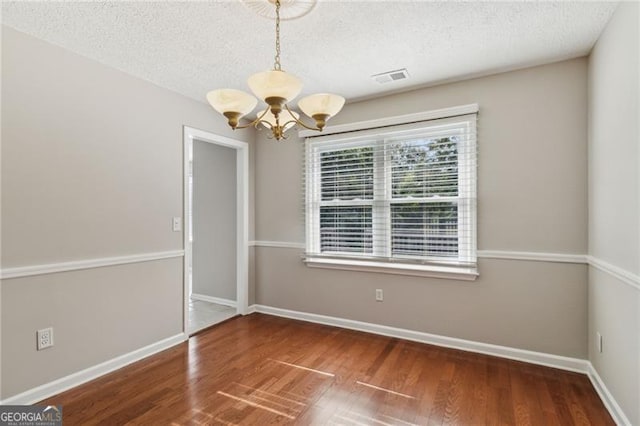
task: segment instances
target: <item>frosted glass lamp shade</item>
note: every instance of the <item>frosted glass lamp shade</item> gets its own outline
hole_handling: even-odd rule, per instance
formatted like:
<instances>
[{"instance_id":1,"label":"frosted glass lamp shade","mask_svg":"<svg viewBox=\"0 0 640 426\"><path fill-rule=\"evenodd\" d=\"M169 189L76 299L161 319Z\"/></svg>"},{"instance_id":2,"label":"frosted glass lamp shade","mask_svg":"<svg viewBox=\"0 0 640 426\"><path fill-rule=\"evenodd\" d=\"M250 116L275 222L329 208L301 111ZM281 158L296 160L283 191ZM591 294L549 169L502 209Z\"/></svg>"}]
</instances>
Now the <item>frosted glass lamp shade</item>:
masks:
<instances>
[{"instance_id":1,"label":"frosted glass lamp shade","mask_svg":"<svg viewBox=\"0 0 640 426\"><path fill-rule=\"evenodd\" d=\"M327 115L330 117L336 115L342 108L345 102L344 98L338 95L328 94L324 93L322 94L314 94L301 99L298 104L299 108L308 116L312 118L314 115L321 114Z\"/></svg>"},{"instance_id":2,"label":"frosted glass lamp shade","mask_svg":"<svg viewBox=\"0 0 640 426\"><path fill-rule=\"evenodd\" d=\"M207 100L215 110L222 114L229 112L238 113L240 118L241 117L251 112L256 106L258 102L256 98L245 92L232 89L220 89L212 91L207 94Z\"/></svg>"},{"instance_id":3,"label":"frosted glass lamp shade","mask_svg":"<svg viewBox=\"0 0 640 426\"><path fill-rule=\"evenodd\" d=\"M284 127L284 132L296 125L295 120L299 119L299 114L292 110L292 115L288 110L283 110L279 115L279 122L281 126L288 122ZM263 110L258 113L258 117L261 117L263 121L265 121L273 127L277 124L274 116L270 110L263 117L262 116L266 110ZM268 124L262 123L263 126L269 128Z\"/></svg>"},{"instance_id":4,"label":"frosted glass lamp shade","mask_svg":"<svg viewBox=\"0 0 640 426\"><path fill-rule=\"evenodd\" d=\"M259 98L263 100L273 97L283 98L287 102L297 97L302 89L302 82L296 77L283 71L273 70L252 75L248 80L248 84L253 93Z\"/></svg>"}]
</instances>

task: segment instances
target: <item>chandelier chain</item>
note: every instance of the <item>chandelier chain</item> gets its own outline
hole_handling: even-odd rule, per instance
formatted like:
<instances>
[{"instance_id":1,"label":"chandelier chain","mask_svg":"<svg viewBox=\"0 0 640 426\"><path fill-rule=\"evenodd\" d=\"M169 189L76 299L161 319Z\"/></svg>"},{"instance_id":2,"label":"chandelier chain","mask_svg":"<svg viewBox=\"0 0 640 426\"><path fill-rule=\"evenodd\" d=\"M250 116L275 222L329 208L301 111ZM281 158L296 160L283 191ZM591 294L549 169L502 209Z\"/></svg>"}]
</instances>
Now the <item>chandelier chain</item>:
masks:
<instances>
[{"instance_id":1,"label":"chandelier chain","mask_svg":"<svg viewBox=\"0 0 640 426\"><path fill-rule=\"evenodd\" d=\"M280 44L280 0L276 0L275 4L276 6L276 39L275 46L276 52L274 66L274 70L282 71L281 70L280 55L281 51Z\"/></svg>"}]
</instances>

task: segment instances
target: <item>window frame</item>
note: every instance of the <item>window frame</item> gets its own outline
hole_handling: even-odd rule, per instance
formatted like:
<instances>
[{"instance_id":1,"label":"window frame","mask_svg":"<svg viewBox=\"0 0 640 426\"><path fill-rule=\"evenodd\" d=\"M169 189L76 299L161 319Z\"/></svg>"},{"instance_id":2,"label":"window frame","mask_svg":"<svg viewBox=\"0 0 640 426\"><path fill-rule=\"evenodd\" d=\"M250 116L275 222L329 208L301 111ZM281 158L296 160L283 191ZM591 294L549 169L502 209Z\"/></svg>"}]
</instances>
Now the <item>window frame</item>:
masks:
<instances>
[{"instance_id":1,"label":"window frame","mask_svg":"<svg viewBox=\"0 0 640 426\"><path fill-rule=\"evenodd\" d=\"M305 211L306 251L304 261L310 267L366 271L469 280L477 278L477 212L476 208L477 178L476 152L477 146L476 126L477 114L473 112L465 114L379 128L374 128L348 133L308 137L305 143ZM406 140L412 137L420 137L439 128L448 129L452 134L456 128L461 135L458 150L458 195L451 197L393 198L391 160L391 152L387 148L393 140ZM457 202L458 262L451 262L451 258L431 256L392 256L392 229L391 206L417 202L432 203L449 200ZM375 150L384 150L384 155L374 155L374 194L372 200L322 200L320 155L324 152L372 146ZM350 206L365 205L371 206L372 226L372 256L361 255L351 256L345 252L320 252L320 211L322 206ZM380 245L380 235L385 237L384 243ZM470 237L464 238L465 233Z\"/></svg>"}]
</instances>

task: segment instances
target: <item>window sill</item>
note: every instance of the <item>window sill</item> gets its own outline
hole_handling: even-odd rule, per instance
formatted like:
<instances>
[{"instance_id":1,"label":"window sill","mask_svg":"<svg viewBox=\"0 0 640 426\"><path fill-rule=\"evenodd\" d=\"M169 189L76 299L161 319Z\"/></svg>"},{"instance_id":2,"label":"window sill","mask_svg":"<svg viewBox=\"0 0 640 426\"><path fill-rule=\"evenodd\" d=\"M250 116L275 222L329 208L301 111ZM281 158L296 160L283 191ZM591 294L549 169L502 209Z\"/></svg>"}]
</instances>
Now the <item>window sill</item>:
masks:
<instances>
[{"instance_id":1,"label":"window sill","mask_svg":"<svg viewBox=\"0 0 640 426\"><path fill-rule=\"evenodd\" d=\"M453 267L426 265L388 263L369 261L333 259L327 259L315 257L307 257L304 261L308 267L332 269L358 271L425 277L471 281L474 281L479 275L476 268L460 267Z\"/></svg>"}]
</instances>

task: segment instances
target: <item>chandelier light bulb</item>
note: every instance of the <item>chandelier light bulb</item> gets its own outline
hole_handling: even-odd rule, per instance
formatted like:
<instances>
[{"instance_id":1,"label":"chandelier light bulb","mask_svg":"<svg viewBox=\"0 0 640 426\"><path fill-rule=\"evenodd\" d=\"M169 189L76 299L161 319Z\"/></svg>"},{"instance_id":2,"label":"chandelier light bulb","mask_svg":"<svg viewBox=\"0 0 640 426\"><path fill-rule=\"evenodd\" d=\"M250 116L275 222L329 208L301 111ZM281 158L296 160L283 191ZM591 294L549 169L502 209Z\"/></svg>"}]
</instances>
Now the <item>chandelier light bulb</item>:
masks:
<instances>
[{"instance_id":1,"label":"chandelier light bulb","mask_svg":"<svg viewBox=\"0 0 640 426\"><path fill-rule=\"evenodd\" d=\"M302 89L302 82L296 77L283 71L277 70L272 70L251 75L248 80L248 84L253 93L260 99L265 100L271 98L279 98L284 99L284 103L290 101L299 95Z\"/></svg>"},{"instance_id":2,"label":"chandelier light bulb","mask_svg":"<svg viewBox=\"0 0 640 426\"><path fill-rule=\"evenodd\" d=\"M245 92L233 89L217 89L219 90L210 91L207 95L207 99L211 106L217 111L222 114L229 112L239 113L239 118L251 112L256 106L258 102L256 98Z\"/></svg>"},{"instance_id":3,"label":"chandelier light bulb","mask_svg":"<svg viewBox=\"0 0 640 426\"><path fill-rule=\"evenodd\" d=\"M331 117L337 114L342 108L345 102L345 98L341 96L332 94L322 93L308 96L303 98L299 101L298 106L306 115L312 118L320 114Z\"/></svg>"}]
</instances>

